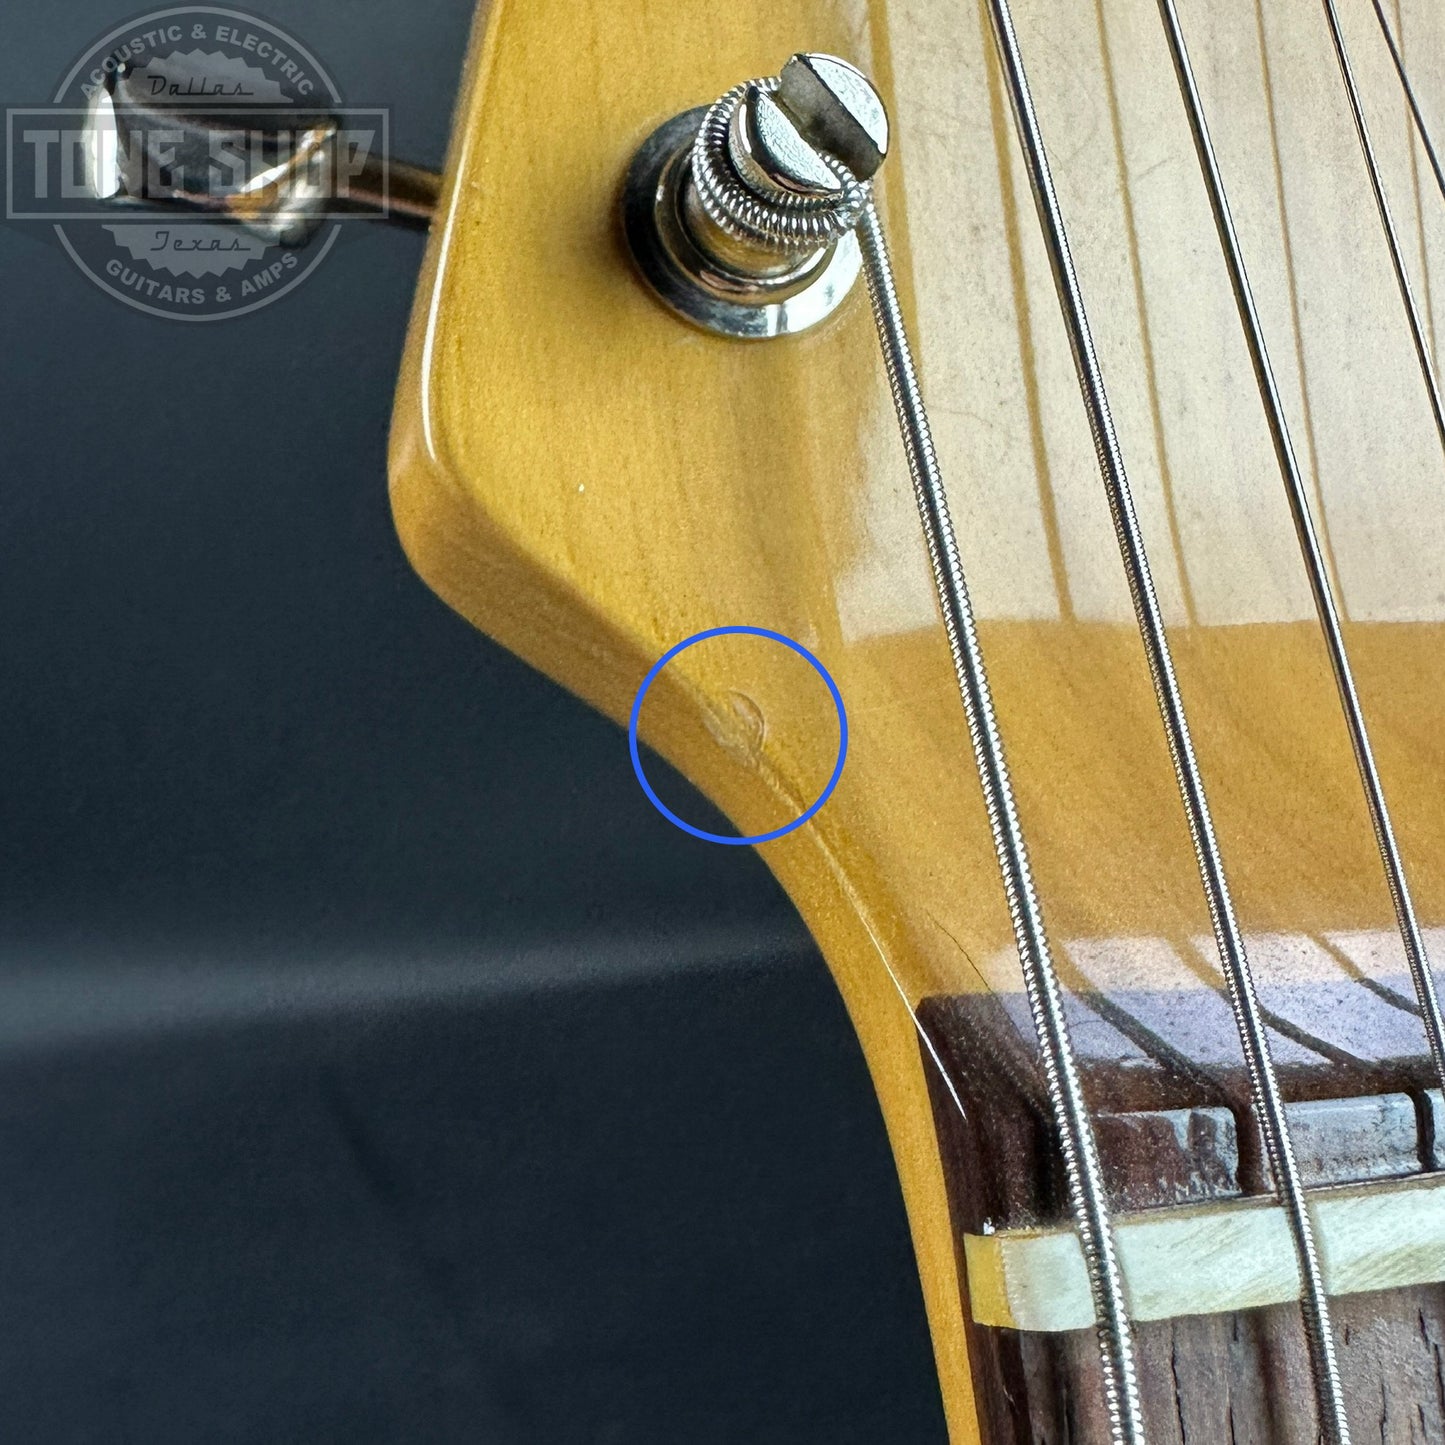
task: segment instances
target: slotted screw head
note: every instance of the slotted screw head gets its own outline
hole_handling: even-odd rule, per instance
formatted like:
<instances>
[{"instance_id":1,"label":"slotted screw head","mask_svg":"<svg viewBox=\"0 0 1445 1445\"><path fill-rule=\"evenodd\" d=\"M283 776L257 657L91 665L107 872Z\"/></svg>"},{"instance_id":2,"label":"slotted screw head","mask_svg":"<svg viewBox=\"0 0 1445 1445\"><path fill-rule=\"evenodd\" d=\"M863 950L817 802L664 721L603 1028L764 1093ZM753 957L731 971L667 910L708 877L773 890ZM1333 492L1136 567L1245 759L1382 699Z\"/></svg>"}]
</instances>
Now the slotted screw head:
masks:
<instances>
[{"instance_id":1,"label":"slotted screw head","mask_svg":"<svg viewBox=\"0 0 1445 1445\"><path fill-rule=\"evenodd\" d=\"M728 137L728 153L740 177L754 190L764 194L773 189L811 194L829 194L841 191L841 182L819 153L817 146L802 134L793 118L782 109L768 91L755 84L749 86L742 103L734 114Z\"/></svg>"},{"instance_id":2,"label":"slotted screw head","mask_svg":"<svg viewBox=\"0 0 1445 1445\"><path fill-rule=\"evenodd\" d=\"M774 99L805 141L843 162L859 181L871 179L885 159L889 141L889 124L886 110L876 89L861 71L839 58L819 53L799 53L790 58L782 69Z\"/></svg>"}]
</instances>

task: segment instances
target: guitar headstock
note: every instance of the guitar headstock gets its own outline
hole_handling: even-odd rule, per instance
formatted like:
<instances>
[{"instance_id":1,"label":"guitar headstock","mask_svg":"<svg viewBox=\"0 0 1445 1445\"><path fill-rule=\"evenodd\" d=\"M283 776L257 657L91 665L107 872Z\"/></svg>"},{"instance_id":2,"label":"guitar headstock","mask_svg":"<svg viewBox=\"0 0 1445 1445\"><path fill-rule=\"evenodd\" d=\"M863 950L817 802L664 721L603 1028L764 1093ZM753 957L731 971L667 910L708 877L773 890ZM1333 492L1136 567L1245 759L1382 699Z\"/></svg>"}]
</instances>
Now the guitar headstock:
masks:
<instances>
[{"instance_id":1,"label":"guitar headstock","mask_svg":"<svg viewBox=\"0 0 1445 1445\"><path fill-rule=\"evenodd\" d=\"M402 374L392 444L392 499L401 539L422 578L474 624L624 725L652 665L686 637L731 626L777 632L809 649L835 680L849 719L849 755L835 793L805 826L761 846L831 964L867 1052L900 1163L955 1433L972 1410L955 1235L934 1106L962 1087L963 1057L992 1028L966 1000L991 1000L1027 1041L1012 934L877 343L862 287L816 328L766 342L731 341L685 325L642 285L622 233L621 194L632 157L660 124L807 49L844 56L873 78L891 111L894 143L878 183L1039 883L1098 1064L1089 1081L1100 1109L1249 1107L1178 998L1219 1002L1206 912L985 17L978 8L864 1L646 7L497 0L478 29ZM1035 81L1180 675L1244 925L1268 975L1279 1046L1297 1096L1426 1090L1429 1079L1388 1028L1362 1039L1350 1011L1365 993L1408 1019L1409 989L1345 730L1152 0L1024 16ZM1292 424L1309 442L1310 467L1362 688L1424 921L1445 922L1441 640L1445 640L1445 464L1412 378L1414 365L1342 103L1320 95L1330 62L1324 28L1294 17L1210 19L1199 6L1197 60ZM639 734L697 783L747 836L783 829L820 794L839 754L838 712L807 660L754 632L715 637L679 653L648 687ZM1391 187L1419 236L1421 265L1445 265L1445 212L1422 189L1407 130L1395 126L1383 146ZM1445 17L1407 5L1406 30L1445 84ZM1385 54L1363 29L1357 46L1371 103L1398 108ZM1188 1067L1149 1075L1141 1027ZM1340 256L1370 257L1341 287Z\"/></svg>"}]
</instances>

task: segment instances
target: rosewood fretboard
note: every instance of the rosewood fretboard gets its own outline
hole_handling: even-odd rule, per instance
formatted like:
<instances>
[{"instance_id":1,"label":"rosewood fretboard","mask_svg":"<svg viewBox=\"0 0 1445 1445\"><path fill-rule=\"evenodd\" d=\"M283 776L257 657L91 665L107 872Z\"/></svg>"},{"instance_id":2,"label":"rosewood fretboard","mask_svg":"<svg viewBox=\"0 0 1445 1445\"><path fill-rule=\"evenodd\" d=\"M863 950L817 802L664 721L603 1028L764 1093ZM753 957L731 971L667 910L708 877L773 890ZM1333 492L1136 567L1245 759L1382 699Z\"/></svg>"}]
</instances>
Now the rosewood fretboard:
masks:
<instances>
[{"instance_id":1,"label":"rosewood fretboard","mask_svg":"<svg viewBox=\"0 0 1445 1445\"><path fill-rule=\"evenodd\" d=\"M1242 1066L1230 1060L1228 1007L1221 995L1203 986L1192 992L1078 990L1070 999L1071 1021L1114 1207L1121 1212L1158 1210L1267 1192L1271 1188ZM1442 1111L1407 980L1359 976L1331 992L1301 985L1271 999L1270 1022L1301 1169L1311 1187L1418 1176L1441 1168ZM1064 1183L1025 1000L1019 995L982 994L925 999L918 1017L964 1109L934 1071L934 1097L956 1237L1069 1220ZM1288 1304L1230 1314L1198 1315L1135 1325L1149 1438L1173 1445L1309 1445L1315 1438L1308 1366L1297 1307ZM1355 1440L1391 1445L1445 1441L1445 1285L1337 1297L1334 1315ZM1097 1345L1089 1329L1047 1334L977 1325L966 1298L972 1368L988 1445L1101 1445L1109 1439L1102 1403Z\"/></svg>"}]
</instances>

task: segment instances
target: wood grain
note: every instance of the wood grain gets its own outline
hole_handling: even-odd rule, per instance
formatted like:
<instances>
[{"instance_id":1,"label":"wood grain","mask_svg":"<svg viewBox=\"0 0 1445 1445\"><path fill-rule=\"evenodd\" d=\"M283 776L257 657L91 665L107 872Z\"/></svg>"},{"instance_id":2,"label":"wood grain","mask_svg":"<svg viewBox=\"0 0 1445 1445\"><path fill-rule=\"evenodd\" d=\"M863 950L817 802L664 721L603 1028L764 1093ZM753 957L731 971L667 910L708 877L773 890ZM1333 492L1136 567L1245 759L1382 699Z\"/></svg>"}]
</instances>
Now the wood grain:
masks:
<instances>
[{"instance_id":1,"label":"wood grain","mask_svg":"<svg viewBox=\"0 0 1445 1445\"><path fill-rule=\"evenodd\" d=\"M656 123L807 47L841 53L873 73L892 103L898 140L881 187L1046 915L1082 989L1145 997L1221 1079L1231 1041L1219 1018L1206 915L1033 215L979 7L919 0L679 0L663 8L599 0L497 0L476 37L399 385L391 454L392 501L402 543L425 581L478 626L619 721L650 664L683 636L730 622L778 629L815 650L839 684L849 712L852 750L839 790L810 826L762 849L822 947L860 1034L900 1166L954 1440L979 1436L943 1161L914 1012L921 1000L987 993L1016 1008L1019 979L980 797L870 323L859 298L814 335L749 347L693 333L659 308L634 280L616 225L617 188L634 148ZM1402 1021L1319 1004L1348 984L1389 1010L1402 970L1387 897L1152 0L1098 0L1097 5L1019 4L1018 18L1240 914L1267 978L1280 1052L1330 1062L1373 1055L1367 1037ZM1445 923L1445 669L1445 474L1316 5L1181 6L1270 343L1348 618L1347 638L1423 916ZM642 733L751 834L795 818L830 773L838 735L828 695L799 659L758 639L723 639L686 652L649 693ZM1441 322L1445 230L1367 7L1345 16L1419 288ZM1431 0L1407 0L1398 18L1418 83L1445 126L1445 13Z\"/></svg>"},{"instance_id":2,"label":"wood grain","mask_svg":"<svg viewBox=\"0 0 1445 1445\"><path fill-rule=\"evenodd\" d=\"M1296 1311L1285 1306L1232 1315L1208 1315L1142 1325L1136 1329L1146 1422L1151 1445L1316 1445L1315 1423L1309 1409L1299 1407L1312 1388ZM1337 1300L1334 1310L1352 1439L1358 1445L1431 1445L1445 1438L1445 1380L1441 1352L1445 1334L1445 1288L1431 1287ZM1009 1394L1000 1393L987 1438L998 1445L1108 1445L1107 1423L1098 1405L1098 1351L1091 1330L1053 1338L1004 1332L1000 1376L1009 1382Z\"/></svg>"}]
</instances>

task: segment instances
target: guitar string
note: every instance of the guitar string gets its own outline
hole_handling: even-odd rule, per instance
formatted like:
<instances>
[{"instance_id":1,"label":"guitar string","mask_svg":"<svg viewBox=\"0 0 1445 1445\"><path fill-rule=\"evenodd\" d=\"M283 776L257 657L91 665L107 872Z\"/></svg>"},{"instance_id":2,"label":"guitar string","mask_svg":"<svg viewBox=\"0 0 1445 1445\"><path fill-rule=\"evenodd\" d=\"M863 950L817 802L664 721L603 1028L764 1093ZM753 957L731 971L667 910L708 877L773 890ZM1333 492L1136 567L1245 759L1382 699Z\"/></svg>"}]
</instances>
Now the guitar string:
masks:
<instances>
[{"instance_id":1,"label":"guitar string","mask_svg":"<svg viewBox=\"0 0 1445 1445\"><path fill-rule=\"evenodd\" d=\"M737 85L706 110L689 156L696 193L711 222L736 239L786 250L803 238L812 246L852 230L855 234L962 702L1040 1049L1098 1327L1104 1396L1113 1445L1145 1445L1131 1329L1116 1255L1100 1158L1072 1047L1058 972L1050 951L946 495L897 294L891 259L870 185L825 149L815 152L841 182L837 192L827 196L771 190L765 193L740 181L731 156L731 138L739 110L754 94L774 94L782 83L777 77Z\"/></svg>"},{"instance_id":2,"label":"guitar string","mask_svg":"<svg viewBox=\"0 0 1445 1445\"><path fill-rule=\"evenodd\" d=\"M1445 198L1445 171L1432 139L1415 91L1408 74L1401 49L1387 19L1381 0L1372 0L1376 15L1410 110L1415 128L1425 151L1442 197Z\"/></svg>"},{"instance_id":3,"label":"guitar string","mask_svg":"<svg viewBox=\"0 0 1445 1445\"><path fill-rule=\"evenodd\" d=\"M1252 1089L1256 1113L1294 1245L1302 1283L1301 1307L1322 1434L1328 1445L1348 1445L1349 1434L1333 1332L1313 1228L1244 941L1238 925L1193 744L1088 318L1008 0L988 0L988 11L1064 319L1136 615L1196 855Z\"/></svg>"},{"instance_id":4,"label":"guitar string","mask_svg":"<svg viewBox=\"0 0 1445 1445\"><path fill-rule=\"evenodd\" d=\"M1044 1067L1048 1096L1061 1142L1070 1199L1091 1288L1099 1338L1105 1403L1113 1445L1145 1445L1132 1333L1115 1248L1099 1154L1072 1047L1057 969L1051 954L1011 782L946 495L895 288L890 258L875 203L869 199L856 226L867 284L967 722Z\"/></svg>"},{"instance_id":5,"label":"guitar string","mask_svg":"<svg viewBox=\"0 0 1445 1445\"><path fill-rule=\"evenodd\" d=\"M1200 93L1174 0L1157 1L1198 159L1272 441L1352 747L1436 1073L1445 1088L1445 1023L1431 966L1347 652L1340 615L1267 346Z\"/></svg>"},{"instance_id":6,"label":"guitar string","mask_svg":"<svg viewBox=\"0 0 1445 1445\"><path fill-rule=\"evenodd\" d=\"M1322 1L1342 82L1345 90L1379 218L1383 229L1423 380L1426 388L1441 447L1445 452L1445 405L1420 310L1411 284L1379 167L1378 160L1334 0Z\"/></svg>"}]
</instances>

